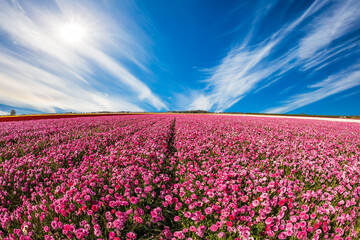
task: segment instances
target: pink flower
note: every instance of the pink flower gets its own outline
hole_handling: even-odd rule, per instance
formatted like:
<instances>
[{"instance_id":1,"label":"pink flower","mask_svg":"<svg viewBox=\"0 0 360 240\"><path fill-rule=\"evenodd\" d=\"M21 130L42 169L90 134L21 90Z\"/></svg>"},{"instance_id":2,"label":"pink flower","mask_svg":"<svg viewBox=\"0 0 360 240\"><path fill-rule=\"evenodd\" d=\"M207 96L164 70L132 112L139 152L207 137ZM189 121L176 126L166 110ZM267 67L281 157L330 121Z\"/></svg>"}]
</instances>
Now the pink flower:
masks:
<instances>
[{"instance_id":1,"label":"pink flower","mask_svg":"<svg viewBox=\"0 0 360 240\"><path fill-rule=\"evenodd\" d=\"M335 231L338 235L338 236L342 236L344 232L343 229L339 228L336 228Z\"/></svg>"},{"instance_id":2,"label":"pink flower","mask_svg":"<svg viewBox=\"0 0 360 240\"><path fill-rule=\"evenodd\" d=\"M252 203L252 206L255 207L259 206L260 202L258 200L254 200Z\"/></svg>"},{"instance_id":3,"label":"pink flower","mask_svg":"<svg viewBox=\"0 0 360 240\"><path fill-rule=\"evenodd\" d=\"M139 199L135 197L131 197L130 200L131 204L135 204L134 205L138 203Z\"/></svg>"},{"instance_id":4,"label":"pink flower","mask_svg":"<svg viewBox=\"0 0 360 240\"><path fill-rule=\"evenodd\" d=\"M284 239L288 236L283 232L281 232L278 236L279 239Z\"/></svg>"},{"instance_id":5,"label":"pink flower","mask_svg":"<svg viewBox=\"0 0 360 240\"><path fill-rule=\"evenodd\" d=\"M143 223L143 219L141 217L137 216L134 217L134 218L137 223L142 224Z\"/></svg>"},{"instance_id":6,"label":"pink flower","mask_svg":"<svg viewBox=\"0 0 360 240\"><path fill-rule=\"evenodd\" d=\"M275 233L271 230L269 230L268 232L267 230L267 235L270 237L274 237Z\"/></svg>"},{"instance_id":7,"label":"pink flower","mask_svg":"<svg viewBox=\"0 0 360 240\"><path fill-rule=\"evenodd\" d=\"M287 237L288 236L292 236L293 235L293 231L290 229L289 228L286 232Z\"/></svg>"},{"instance_id":8,"label":"pink flower","mask_svg":"<svg viewBox=\"0 0 360 240\"><path fill-rule=\"evenodd\" d=\"M211 207L207 207L205 210L205 214L209 215L210 214L214 211L213 210Z\"/></svg>"},{"instance_id":9,"label":"pink flower","mask_svg":"<svg viewBox=\"0 0 360 240\"><path fill-rule=\"evenodd\" d=\"M265 224L268 225L272 224L273 220L273 218L269 217L265 220Z\"/></svg>"},{"instance_id":10,"label":"pink flower","mask_svg":"<svg viewBox=\"0 0 360 240\"><path fill-rule=\"evenodd\" d=\"M210 229L212 232L216 232L218 230L218 226L216 225L212 225L210 228Z\"/></svg>"},{"instance_id":11,"label":"pink flower","mask_svg":"<svg viewBox=\"0 0 360 240\"><path fill-rule=\"evenodd\" d=\"M58 226L56 221L53 221L52 220L51 225L54 230L58 228Z\"/></svg>"},{"instance_id":12,"label":"pink flower","mask_svg":"<svg viewBox=\"0 0 360 240\"><path fill-rule=\"evenodd\" d=\"M225 238L226 236L227 235L223 232L219 232L221 233L218 233L217 237L218 235L218 238Z\"/></svg>"},{"instance_id":13,"label":"pink flower","mask_svg":"<svg viewBox=\"0 0 360 240\"><path fill-rule=\"evenodd\" d=\"M93 205L91 209L92 209L93 212L97 212L99 209L100 208L96 205Z\"/></svg>"},{"instance_id":14,"label":"pink flower","mask_svg":"<svg viewBox=\"0 0 360 240\"><path fill-rule=\"evenodd\" d=\"M181 239L185 239L185 237L184 233L180 231L176 231L174 234L174 237Z\"/></svg>"},{"instance_id":15,"label":"pink flower","mask_svg":"<svg viewBox=\"0 0 360 240\"><path fill-rule=\"evenodd\" d=\"M172 197L170 195L166 195L165 198L165 199L167 202L171 202L172 201Z\"/></svg>"},{"instance_id":16,"label":"pink flower","mask_svg":"<svg viewBox=\"0 0 360 240\"><path fill-rule=\"evenodd\" d=\"M299 223L301 228L307 227L305 226L307 225L305 221L302 221Z\"/></svg>"},{"instance_id":17,"label":"pink flower","mask_svg":"<svg viewBox=\"0 0 360 240\"><path fill-rule=\"evenodd\" d=\"M299 223L296 223L294 226L294 227L296 230L300 228L301 227Z\"/></svg>"},{"instance_id":18,"label":"pink flower","mask_svg":"<svg viewBox=\"0 0 360 240\"><path fill-rule=\"evenodd\" d=\"M195 226L190 226L189 230L193 232L196 232L197 230Z\"/></svg>"},{"instance_id":19,"label":"pink flower","mask_svg":"<svg viewBox=\"0 0 360 240\"><path fill-rule=\"evenodd\" d=\"M297 237L298 239L302 239L306 236L306 232L301 231L297 233Z\"/></svg>"},{"instance_id":20,"label":"pink flower","mask_svg":"<svg viewBox=\"0 0 360 240\"><path fill-rule=\"evenodd\" d=\"M137 186L134 190L136 194L137 193L138 194L142 192L142 189L138 187Z\"/></svg>"},{"instance_id":21,"label":"pink flower","mask_svg":"<svg viewBox=\"0 0 360 240\"><path fill-rule=\"evenodd\" d=\"M293 228L293 224L291 223L287 223L286 225L286 229L289 230L291 230Z\"/></svg>"},{"instance_id":22,"label":"pink flower","mask_svg":"<svg viewBox=\"0 0 360 240\"><path fill-rule=\"evenodd\" d=\"M132 239L136 239L136 234L132 232L129 232L125 235L129 238Z\"/></svg>"}]
</instances>

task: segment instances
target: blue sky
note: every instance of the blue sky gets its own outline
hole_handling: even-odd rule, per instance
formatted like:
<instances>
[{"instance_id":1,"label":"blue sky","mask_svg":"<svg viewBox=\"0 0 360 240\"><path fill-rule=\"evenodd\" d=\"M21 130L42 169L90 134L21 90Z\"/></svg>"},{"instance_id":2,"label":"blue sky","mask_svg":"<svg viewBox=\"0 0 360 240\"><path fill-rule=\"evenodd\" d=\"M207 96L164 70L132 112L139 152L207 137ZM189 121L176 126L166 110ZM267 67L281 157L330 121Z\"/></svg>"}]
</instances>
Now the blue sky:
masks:
<instances>
[{"instance_id":1,"label":"blue sky","mask_svg":"<svg viewBox=\"0 0 360 240\"><path fill-rule=\"evenodd\" d=\"M115 111L157 111L198 109L221 112L251 112L344 115L360 115L360 0L284 1L231 1L189 0L167 1L163 0L119 1L112 0L96 1L37 1L3 0L0 9L0 114L7 114L13 108L19 113Z\"/></svg>"}]
</instances>

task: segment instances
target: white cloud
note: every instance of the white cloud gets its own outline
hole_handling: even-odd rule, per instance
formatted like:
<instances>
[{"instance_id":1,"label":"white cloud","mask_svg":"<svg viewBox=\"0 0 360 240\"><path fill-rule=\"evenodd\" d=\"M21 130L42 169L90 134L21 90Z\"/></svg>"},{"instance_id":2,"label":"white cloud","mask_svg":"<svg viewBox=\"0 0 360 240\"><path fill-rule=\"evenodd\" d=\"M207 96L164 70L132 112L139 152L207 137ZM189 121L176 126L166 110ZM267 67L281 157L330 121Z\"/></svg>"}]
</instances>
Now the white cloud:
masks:
<instances>
[{"instance_id":1,"label":"white cloud","mask_svg":"<svg viewBox=\"0 0 360 240\"><path fill-rule=\"evenodd\" d=\"M215 67L210 71L211 77L208 78L206 87L203 95L200 95L199 99L207 99L207 106L216 111L224 111L243 98L248 94L252 92L258 92L282 78L289 70L295 69L305 71L315 67L320 68L324 67L332 61L337 61L345 56L343 53L347 51L349 55L353 49L358 46L358 41L353 39L348 42L335 46L328 47L331 42L348 33L354 29L359 21L360 2L351 0L347 1L340 1L333 5L328 1L323 1L319 0L314 2L297 18L289 24L284 26L272 35L271 37L254 47L250 46L246 46L248 42L232 49L221 61L219 65ZM294 30L304 29L304 26L308 27L304 37L289 48L283 52L278 51L285 39L290 37ZM311 17L314 24L309 27L309 23L307 20ZM194 105L199 98L194 97ZM315 13L320 15L315 17ZM351 81L355 78L349 78Z\"/></svg>"},{"instance_id":2,"label":"white cloud","mask_svg":"<svg viewBox=\"0 0 360 240\"><path fill-rule=\"evenodd\" d=\"M8 48L0 48L0 67L2 68L0 82L0 102L4 104L52 112L59 108L65 110L79 111L120 110L143 110L137 105L150 106L159 110L167 108L164 102L152 92L148 86L129 71L125 64L110 55L118 54L121 58L134 63L143 70L144 51L138 38L143 33L135 31L136 27L132 21L124 16L118 16L123 22L119 24L115 24L109 19L98 12L95 7L89 7L89 4L78 4L68 1L58 1L51 6L44 7L28 2L20 3L15 0L11 2L2 1L0 11L0 34L9 39L15 44ZM59 29L65 24L74 21L84 27L88 34L84 41L73 46L59 37ZM103 84L103 80L93 70L94 65L113 76L117 80L109 85ZM122 89L123 94L112 94L108 96L97 90L100 85L104 89L116 87Z\"/></svg>"},{"instance_id":3,"label":"white cloud","mask_svg":"<svg viewBox=\"0 0 360 240\"><path fill-rule=\"evenodd\" d=\"M208 84L207 88L211 89L206 96L201 96L200 100L206 98L208 102L208 106L216 111L223 111L229 108L241 99L256 87L260 82L269 77L276 72L282 70L290 69L289 62L296 57L294 51L290 51L286 54L273 62L266 62L267 57L282 40L295 28L299 25L312 14L316 12L324 6L326 1L318 1L313 3L303 14L290 24L279 30L266 40L254 48L244 46L233 48L223 59L220 64L211 71L211 77L207 80ZM267 65L269 67L263 67Z\"/></svg>"},{"instance_id":4,"label":"white cloud","mask_svg":"<svg viewBox=\"0 0 360 240\"><path fill-rule=\"evenodd\" d=\"M299 58L304 59L311 57L321 49L327 46L333 41L339 38L347 33L360 24L360 1L356 0L351 0L349 1L342 1L335 5L332 9L327 11L319 17L319 18L315 23L310 33L306 37L301 40L299 48Z\"/></svg>"},{"instance_id":5,"label":"white cloud","mask_svg":"<svg viewBox=\"0 0 360 240\"><path fill-rule=\"evenodd\" d=\"M355 53L359 51L360 51L359 49L355 49L360 45L360 40L352 39L348 41L343 43L338 46L331 48L325 48L318 51L317 54L312 55L307 61L301 68L304 71L309 70L307 69L315 68L315 71L325 67L333 62L334 62L344 57Z\"/></svg>"},{"instance_id":6,"label":"white cloud","mask_svg":"<svg viewBox=\"0 0 360 240\"><path fill-rule=\"evenodd\" d=\"M307 105L325 98L332 95L360 85L360 65L357 64L339 73L330 76L326 79L308 87L311 88L317 88L317 90L311 91L306 93L298 94L292 97L282 106L268 109L266 112L271 113L285 113L293 110Z\"/></svg>"},{"instance_id":7,"label":"white cloud","mask_svg":"<svg viewBox=\"0 0 360 240\"><path fill-rule=\"evenodd\" d=\"M196 100L195 98L192 103L189 105L188 109L195 110L210 110L210 109L212 105L208 97L201 94L201 95L196 96Z\"/></svg>"},{"instance_id":8,"label":"white cloud","mask_svg":"<svg viewBox=\"0 0 360 240\"><path fill-rule=\"evenodd\" d=\"M205 96L209 99L210 105L215 111L224 111L240 100L251 91L255 89L261 81L270 77L277 78L279 74L281 74L291 68L294 64L289 64L290 60L295 58L295 52L290 50L287 54L280 58L271 62L272 63L266 62L266 58L274 47L278 44L282 37L278 37L266 43L264 43L253 50L249 50L244 48L235 49L228 54L222 61L222 63L213 70L211 78L208 79L208 86L212 90ZM275 79L270 82L274 83Z\"/></svg>"},{"instance_id":9,"label":"white cloud","mask_svg":"<svg viewBox=\"0 0 360 240\"><path fill-rule=\"evenodd\" d=\"M102 52L96 49L90 47L84 50L83 54L95 61L106 70L111 73L118 78L121 82L126 84L132 91L137 92L138 96L137 96L140 101L147 101L153 106L157 108L157 110L163 109L167 109L166 105L156 96L154 95L146 84L142 82L133 75L124 67L119 64L113 59Z\"/></svg>"},{"instance_id":10,"label":"white cloud","mask_svg":"<svg viewBox=\"0 0 360 240\"><path fill-rule=\"evenodd\" d=\"M0 109L0 115L9 115L9 112L1 111Z\"/></svg>"},{"instance_id":11,"label":"white cloud","mask_svg":"<svg viewBox=\"0 0 360 240\"><path fill-rule=\"evenodd\" d=\"M341 1L336 4L329 10L320 15L310 31L300 42L298 50L298 55L301 60L299 63L306 61L301 68L304 71L316 67L314 72L332 63L357 52L359 44L359 40L353 38L339 45L328 47L333 41L349 33L355 29L359 29L360 19L360 1ZM309 86L309 88L318 88L317 90L295 95L291 97L281 106L268 109L265 112L278 113L285 113L307 105L333 95L354 87L360 85L360 77L359 64L355 64L345 70L335 74L320 82Z\"/></svg>"},{"instance_id":12,"label":"white cloud","mask_svg":"<svg viewBox=\"0 0 360 240\"><path fill-rule=\"evenodd\" d=\"M108 97L90 88L84 84L80 84L76 81L66 80L18 59L3 53L0 57L0 77L1 81L0 98L0 102L5 105L14 106L25 108L30 108L46 112L55 112L57 108L75 111L83 111L85 112L107 110L111 111L122 110L142 110L138 106L114 97Z\"/></svg>"},{"instance_id":13,"label":"white cloud","mask_svg":"<svg viewBox=\"0 0 360 240\"><path fill-rule=\"evenodd\" d=\"M179 94L180 93L174 93L174 98L173 102L175 102L175 105L173 106L173 110L210 110L212 106L211 99L207 96L201 91L200 90L188 89L182 89L183 93Z\"/></svg>"}]
</instances>

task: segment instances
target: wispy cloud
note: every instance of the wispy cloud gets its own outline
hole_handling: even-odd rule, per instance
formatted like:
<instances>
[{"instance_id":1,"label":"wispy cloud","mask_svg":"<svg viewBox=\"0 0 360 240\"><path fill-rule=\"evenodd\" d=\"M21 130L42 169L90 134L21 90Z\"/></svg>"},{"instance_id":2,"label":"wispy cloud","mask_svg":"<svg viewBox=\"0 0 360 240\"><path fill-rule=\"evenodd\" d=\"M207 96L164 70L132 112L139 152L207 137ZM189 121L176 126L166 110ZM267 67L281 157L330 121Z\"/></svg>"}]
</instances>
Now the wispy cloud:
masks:
<instances>
[{"instance_id":1,"label":"wispy cloud","mask_svg":"<svg viewBox=\"0 0 360 240\"><path fill-rule=\"evenodd\" d=\"M336 99L335 101L341 100L342 99L347 98L351 96L356 95L360 93L360 91L356 91L345 95L343 95L337 98Z\"/></svg>"},{"instance_id":2,"label":"wispy cloud","mask_svg":"<svg viewBox=\"0 0 360 240\"><path fill-rule=\"evenodd\" d=\"M301 70L305 71L310 69L315 68L315 71L325 67L333 62L352 54L354 54L360 51L358 47L360 44L360 40L358 39L352 39L348 41L347 41L340 45L332 48L327 48L323 49L316 54L312 55L307 61L301 68Z\"/></svg>"},{"instance_id":3,"label":"wispy cloud","mask_svg":"<svg viewBox=\"0 0 360 240\"><path fill-rule=\"evenodd\" d=\"M333 41L356 29L359 29L360 23L360 15L358 14L360 10L360 1L342 1L335 5L328 11L321 15L312 27L310 32L302 39L299 45L299 58L307 60L307 63L303 65L302 70L306 70L317 66L316 71L349 55L360 51L359 46L359 40L355 37L346 42L336 46L328 47ZM284 113L299 108L354 87L360 85L360 65L356 63L346 69L330 76L326 79L315 84L309 86L309 88L318 88L317 90L295 95L286 100L281 106L268 109L266 112L277 113Z\"/></svg>"},{"instance_id":4,"label":"wispy cloud","mask_svg":"<svg viewBox=\"0 0 360 240\"><path fill-rule=\"evenodd\" d=\"M360 17L359 13L360 7L360 2L356 0L352 0L348 1L342 1L337 4L316 19L315 20L311 30L301 41L299 45L299 58L304 59L312 57L316 53L320 50L328 46L332 42L337 39L349 32L352 29L360 24Z\"/></svg>"},{"instance_id":5,"label":"wispy cloud","mask_svg":"<svg viewBox=\"0 0 360 240\"><path fill-rule=\"evenodd\" d=\"M81 84L70 79L64 79L32 65L4 53L0 55L0 80L1 78L0 103L11 106L19 106L27 108L31 108L47 112L54 112L58 109L77 111L84 111L117 110L141 110L138 106L114 97L108 97L85 84Z\"/></svg>"},{"instance_id":6,"label":"wispy cloud","mask_svg":"<svg viewBox=\"0 0 360 240\"><path fill-rule=\"evenodd\" d=\"M249 50L242 48L233 50L224 58L222 62L213 72L212 77L208 79L208 86L211 90L207 96L202 96L203 99L207 97L209 103L207 106L215 109L215 111L222 111L230 107L239 100L247 93L255 87L258 82L268 77L280 68L281 64L280 62L272 68L262 68L260 69L256 68L268 55L277 42L275 41L271 41L253 50ZM196 106L196 100L192 105Z\"/></svg>"},{"instance_id":7,"label":"wispy cloud","mask_svg":"<svg viewBox=\"0 0 360 240\"><path fill-rule=\"evenodd\" d=\"M305 93L295 95L288 99L286 103L282 106L268 109L266 112L271 113L285 113L293 110L307 105L323 99L327 97L332 95L360 85L360 64L355 65L339 73L330 76L326 79L313 85L309 86L309 88L316 88L317 90L312 91Z\"/></svg>"},{"instance_id":8,"label":"wispy cloud","mask_svg":"<svg viewBox=\"0 0 360 240\"><path fill-rule=\"evenodd\" d=\"M167 108L164 102L150 90L147 84L131 73L125 62L132 62L141 69L145 69L143 62L145 51L138 39L140 32L133 32L136 28L135 23L124 15L123 20L128 24L115 24L110 19L96 11L97 6L92 6L87 3L82 5L67 1L48 2L48 6L41 6L30 2L2 1L0 11L0 34L7 40L7 48L0 48L0 66L1 70L0 91L0 102L12 106L25 107L43 111L56 111L56 109L79 111L119 110L140 110L147 106L158 110ZM63 25L73 21L82 24L87 30L86 39L78 45L71 45L59 37L59 28ZM94 70L93 66L111 75L115 81L111 82L110 88L116 87L122 91L118 94L106 94L111 91L108 85L104 85L105 80ZM98 91L99 86L106 91Z\"/></svg>"},{"instance_id":9,"label":"wispy cloud","mask_svg":"<svg viewBox=\"0 0 360 240\"><path fill-rule=\"evenodd\" d=\"M9 112L1 111L0 109L0 115L9 115Z\"/></svg>"},{"instance_id":10,"label":"wispy cloud","mask_svg":"<svg viewBox=\"0 0 360 240\"><path fill-rule=\"evenodd\" d=\"M213 68L210 72L211 76L207 80L207 86L200 98L202 102L195 97L189 106L194 107L206 106L207 110L224 111L249 94L254 93L269 86L275 82L283 79L290 70L305 71L315 67L319 69L346 56L344 53L349 54L359 49L358 39L354 38L343 44L331 45L334 41L360 27L359 20L360 2L355 0L339 1L335 3L328 1L316 1L312 4L296 19L282 27L262 43L252 46L248 42L232 49L221 61L219 65ZM356 74L348 71L346 81L334 76L334 83L315 92L314 98L319 100L326 95L323 91L330 90L331 95L356 85ZM337 86L336 81L345 81L348 88L342 87L335 90L330 86ZM298 40L291 39L294 33L304 32L303 37ZM291 109L295 106L301 106L295 102L299 98L295 97L288 101L295 101L292 107L282 109ZM283 50L284 42L288 45L288 50ZM340 72L338 76L342 76L345 74ZM204 105L204 98L208 104ZM289 45L290 40L293 44Z\"/></svg>"}]
</instances>

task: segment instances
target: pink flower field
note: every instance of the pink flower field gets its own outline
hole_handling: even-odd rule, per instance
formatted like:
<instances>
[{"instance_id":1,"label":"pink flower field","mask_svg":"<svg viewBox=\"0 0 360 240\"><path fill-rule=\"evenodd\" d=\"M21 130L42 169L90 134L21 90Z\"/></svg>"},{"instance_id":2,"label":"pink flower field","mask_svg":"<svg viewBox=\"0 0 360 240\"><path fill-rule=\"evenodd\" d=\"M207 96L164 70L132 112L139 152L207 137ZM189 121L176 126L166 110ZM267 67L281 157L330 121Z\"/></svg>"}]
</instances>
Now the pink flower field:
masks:
<instances>
[{"instance_id":1,"label":"pink flower field","mask_svg":"<svg viewBox=\"0 0 360 240\"><path fill-rule=\"evenodd\" d=\"M210 115L154 115L133 115L86 117L6 122L0 123L0 239L213 239L360 239L360 124L312 120Z\"/></svg>"}]
</instances>

